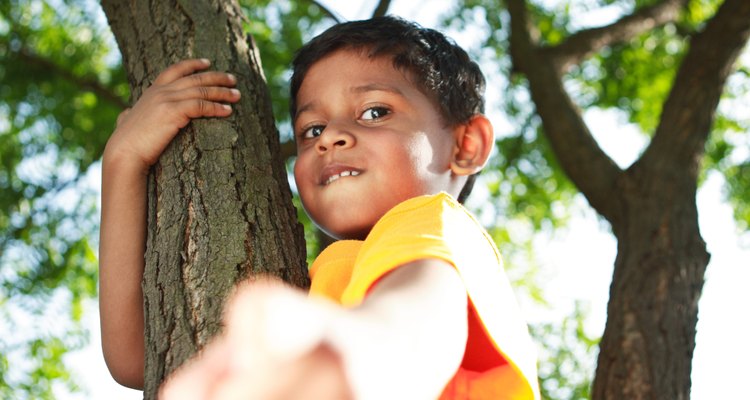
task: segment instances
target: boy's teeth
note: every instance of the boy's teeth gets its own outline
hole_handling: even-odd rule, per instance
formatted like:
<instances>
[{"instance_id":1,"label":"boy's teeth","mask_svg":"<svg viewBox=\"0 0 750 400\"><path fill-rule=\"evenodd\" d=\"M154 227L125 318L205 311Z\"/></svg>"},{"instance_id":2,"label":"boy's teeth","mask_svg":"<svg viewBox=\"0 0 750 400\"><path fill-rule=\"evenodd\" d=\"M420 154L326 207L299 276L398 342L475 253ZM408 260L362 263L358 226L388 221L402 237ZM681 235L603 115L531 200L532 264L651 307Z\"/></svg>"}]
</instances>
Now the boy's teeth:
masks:
<instances>
[{"instance_id":1,"label":"boy's teeth","mask_svg":"<svg viewBox=\"0 0 750 400\"><path fill-rule=\"evenodd\" d=\"M327 185L337 180L342 177L351 176L357 176L361 173L357 171L344 171L339 174L334 175L328 178L325 184Z\"/></svg>"}]
</instances>

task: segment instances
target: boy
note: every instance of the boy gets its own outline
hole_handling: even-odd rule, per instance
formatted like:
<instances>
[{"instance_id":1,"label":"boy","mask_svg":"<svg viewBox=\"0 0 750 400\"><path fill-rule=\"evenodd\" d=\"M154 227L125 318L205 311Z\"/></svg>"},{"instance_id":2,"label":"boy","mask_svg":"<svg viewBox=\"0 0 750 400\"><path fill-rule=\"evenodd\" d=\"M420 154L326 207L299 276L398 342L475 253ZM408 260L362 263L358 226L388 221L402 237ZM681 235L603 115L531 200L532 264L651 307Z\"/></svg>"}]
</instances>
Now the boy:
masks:
<instances>
[{"instance_id":1,"label":"boy","mask_svg":"<svg viewBox=\"0 0 750 400\"><path fill-rule=\"evenodd\" d=\"M338 24L311 41L297 54L291 86L291 112L298 152L294 172L303 207L319 227L340 240L325 250L312 265L310 299L271 281L242 286L228 306L225 332L166 384L161 396L168 399L239 398L475 399L538 398L533 348L502 268L499 255L488 235L452 197L464 198L488 157L494 139L489 121L483 115L484 77L464 51L437 32L392 17ZM195 73L209 67L204 60L187 60L165 70L131 110L121 116L106 149L103 164L101 271L101 305L103 346L109 369L119 383L136 388L142 386L143 354L142 296L140 292L145 218L145 174L178 130L195 117L226 117L239 97L233 76L217 72ZM132 224L134 209L139 223Z\"/></svg>"}]
</instances>

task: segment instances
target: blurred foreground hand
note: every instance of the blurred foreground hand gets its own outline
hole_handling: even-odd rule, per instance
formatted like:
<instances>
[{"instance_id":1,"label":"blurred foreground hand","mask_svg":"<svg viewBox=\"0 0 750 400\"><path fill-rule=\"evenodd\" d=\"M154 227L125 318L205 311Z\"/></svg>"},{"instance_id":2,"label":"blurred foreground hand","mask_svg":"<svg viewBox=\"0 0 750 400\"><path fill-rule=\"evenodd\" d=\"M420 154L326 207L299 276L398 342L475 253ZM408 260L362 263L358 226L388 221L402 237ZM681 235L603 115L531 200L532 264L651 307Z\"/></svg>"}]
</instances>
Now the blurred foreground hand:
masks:
<instances>
[{"instance_id":1,"label":"blurred foreground hand","mask_svg":"<svg viewBox=\"0 0 750 400\"><path fill-rule=\"evenodd\" d=\"M224 332L218 336L195 357L170 376L161 387L159 398L163 400L233 400L237 399L274 400L343 400L353 398L340 357L325 340L327 330L333 320L343 317L343 310L329 303L308 298L303 292L289 287L279 282L264 279L240 285L228 302L224 319Z\"/></svg>"}]
</instances>

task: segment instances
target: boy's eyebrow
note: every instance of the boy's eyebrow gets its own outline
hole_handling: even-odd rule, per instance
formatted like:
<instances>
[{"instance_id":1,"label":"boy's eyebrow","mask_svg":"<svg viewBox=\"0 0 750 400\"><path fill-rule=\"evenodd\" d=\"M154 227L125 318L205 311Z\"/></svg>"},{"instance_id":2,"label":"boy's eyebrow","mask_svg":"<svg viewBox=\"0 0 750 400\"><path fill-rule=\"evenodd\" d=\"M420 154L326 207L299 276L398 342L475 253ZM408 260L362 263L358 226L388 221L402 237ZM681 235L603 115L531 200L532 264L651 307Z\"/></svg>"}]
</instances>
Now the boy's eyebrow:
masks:
<instances>
[{"instance_id":1,"label":"boy's eyebrow","mask_svg":"<svg viewBox=\"0 0 750 400\"><path fill-rule=\"evenodd\" d=\"M374 91L381 91L390 92L398 95L403 96L404 94L400 89L394 86L387 85L378 83L372 83L352 88L351 91L357 93L362 93Z\"/></svg>"},{"instance_id":2,"label":"boy's eyebrow","mask_svg":"<svg viewBox=\"0 0 750 400\"><path fill-rule=\"evenodd\" d=\"M296 122L298 116L302 113L310 109L314 106L314 102L310 102L302 106L297 109L292 120L292 123Z\"/></svg>"}]
</instances>

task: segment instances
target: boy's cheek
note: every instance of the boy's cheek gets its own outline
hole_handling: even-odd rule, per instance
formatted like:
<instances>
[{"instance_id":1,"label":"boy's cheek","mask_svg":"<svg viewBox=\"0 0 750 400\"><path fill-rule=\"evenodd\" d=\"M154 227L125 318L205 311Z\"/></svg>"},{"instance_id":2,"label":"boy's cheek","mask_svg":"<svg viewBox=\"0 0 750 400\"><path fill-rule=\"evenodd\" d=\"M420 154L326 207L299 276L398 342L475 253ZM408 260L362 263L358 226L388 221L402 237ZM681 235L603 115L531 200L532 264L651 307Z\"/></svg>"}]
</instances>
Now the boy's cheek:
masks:
<instances>
[{"instance_id":1,"label":"boy's cheek","mask_svg":"<svg viewBox=\"0 0 750 400\"><path fill-rule=\"evenodd\" d=\"M302 191L304 186L307 184L310 176L312 167L310 162L307 161L305 155L298 155L293 168L293 173L298 190Z\"/></svg>"},{"instance_id":2,"label":"boy's cheek","mask_svg":"<svg viewBox=\"0 0 750 400\"><path fill-rule=\"evenodd\" d=\"M302 205L307 214L314 218L314 198L317 185L315 183L314 169L309 164L301 163L298 159L294 169L294 175L296 187L299 194Z\"/></svg>"}]
</instances>

